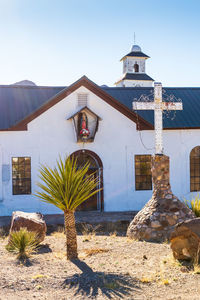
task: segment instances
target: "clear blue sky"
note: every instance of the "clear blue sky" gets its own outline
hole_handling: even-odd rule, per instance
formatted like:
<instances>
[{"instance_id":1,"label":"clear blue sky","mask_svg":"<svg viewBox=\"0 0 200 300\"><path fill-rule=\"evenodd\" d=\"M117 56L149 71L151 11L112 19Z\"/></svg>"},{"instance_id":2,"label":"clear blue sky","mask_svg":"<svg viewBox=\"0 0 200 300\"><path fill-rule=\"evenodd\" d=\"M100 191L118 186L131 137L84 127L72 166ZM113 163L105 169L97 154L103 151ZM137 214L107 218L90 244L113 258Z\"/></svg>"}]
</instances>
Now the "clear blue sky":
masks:
<instances>
[{"instance_id":1,"label":"clear blue sky","mask_svg":"<svg viewBox=\"0 0 200 300\"><path fill-rule=\"evenodd\" d=\"M152 57L147 62L147 73L157 81L161 81L164 86L200 86L200 0L194 0L111 0L0 0L0 84L8 84L25 79L29 79L40 85L68 85L72 83L83 75L87 76L98 84L106 84L112 86L117 79L122 75L122 66L119 61L122 56L128 53L133 42L134 32L136 32L136 43L142 47L143 52Z\"/></svg>"}]
</instances>

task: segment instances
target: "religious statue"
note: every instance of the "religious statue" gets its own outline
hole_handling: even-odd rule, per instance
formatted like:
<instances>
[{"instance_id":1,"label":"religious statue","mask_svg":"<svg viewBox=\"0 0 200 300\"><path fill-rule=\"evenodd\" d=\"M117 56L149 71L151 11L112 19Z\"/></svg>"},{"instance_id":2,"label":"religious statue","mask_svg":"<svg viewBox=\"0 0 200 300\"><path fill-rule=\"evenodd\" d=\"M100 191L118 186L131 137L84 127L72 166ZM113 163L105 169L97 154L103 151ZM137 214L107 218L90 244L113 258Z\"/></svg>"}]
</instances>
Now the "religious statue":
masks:
<instances>
[{"instance_id":1,"label":"religious statue","mask_svg":"<svg viewBox=\"0 0 200 300\"><path fill-rule=\"evenodd\" d=\"M88 120L87 116L85 112L84 112L80 114L80 124L79 122L80 126L79 128L80 132L80 136L84 139L87 139L89 137L90 133L89 129L88 128Z\"/></svg>"}]
</instances>

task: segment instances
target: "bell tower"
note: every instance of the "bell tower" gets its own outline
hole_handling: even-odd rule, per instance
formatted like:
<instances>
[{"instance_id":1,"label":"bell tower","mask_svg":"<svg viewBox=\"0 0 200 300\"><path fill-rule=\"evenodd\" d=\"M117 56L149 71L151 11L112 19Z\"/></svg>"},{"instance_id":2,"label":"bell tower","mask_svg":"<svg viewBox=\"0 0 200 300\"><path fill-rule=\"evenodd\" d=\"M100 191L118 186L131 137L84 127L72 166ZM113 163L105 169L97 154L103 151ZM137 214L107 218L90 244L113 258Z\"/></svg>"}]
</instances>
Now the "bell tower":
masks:
<instances>
[{"instance_id":1,"label":"bell tower","mask_svg":"<svg viewBox=\"0 0 200 300\"><path fill-rule=\"evenodd\" d=\"M150 57L149 56L143 53L139 45L133 45L131 49L131 52L124 56L121 60L123 63L123 77L114 84L118 87L151 87L154 80L149 76L146 74L145 69L146 60Z\"/></svg>"}]
</instances>

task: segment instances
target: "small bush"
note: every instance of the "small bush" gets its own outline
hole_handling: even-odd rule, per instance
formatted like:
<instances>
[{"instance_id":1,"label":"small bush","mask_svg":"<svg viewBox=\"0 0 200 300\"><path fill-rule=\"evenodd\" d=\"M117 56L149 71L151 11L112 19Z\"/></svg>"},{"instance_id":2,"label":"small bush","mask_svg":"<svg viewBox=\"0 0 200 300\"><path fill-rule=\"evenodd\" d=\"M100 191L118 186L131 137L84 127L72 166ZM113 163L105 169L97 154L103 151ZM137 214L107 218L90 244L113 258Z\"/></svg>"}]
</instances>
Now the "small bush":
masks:
<instances>
[{"instance_id":1,"label":"small bush","mask_svg":"<svg viewBox=\"0 0 200 300\"><path fill-rule=\"evenodd\" d=\"M185 202L186 206L192 210L196 216L196 217L200 217L200 198L198 193L195 197L190 200L185 200Z\"/></svg>"},{"instance_id":2,"label":"small bush","mask_svg":"<svg viewBox=\"0 0 200 300\"><path fill-rule=\"evenodd\" d=\"M30 254L34 252L39 243L38 242L37 235L35 232L27 231L27 229L26 228L22 228L18 231L13 231L10 235L8 244L6 246L6 250L13 253L17 254L17 258L20 259L27 259L30 255Z\"/></svg>"},{"instance_id":3,"label":"small bush","mask_svg":"<svg viewBox=\"0 0 200 300\"><path fill-rule=\"evenodd\" d=\"M84 249L84 253L85 251L86 256L90 256L95 255L99 253L109 252L108 251L110 250L108 249L97 248L95 249Z\"/></svg>"},{"instance_id":4,"label":"small bush","mask_svg":"<svg viewBox=\"0 0 200 300\"><path fill-rule=\"evenodd\" d=\"M91 235L95 236L97 231L101 226L102 225L98 225L94 226L91 224L84 223L86 224L82 224L82 234L85 235Z\"/></svg>"},{"instance_id":5,"label":"small bush","mask_svg":"<svg viewBox=\"0 0 200 300\"><path fill-rule=\"evenodd\" d=\"M6 236L6 230L4 228L0 227L0 238L4 239Z\"/></svg>"}]
</instances>

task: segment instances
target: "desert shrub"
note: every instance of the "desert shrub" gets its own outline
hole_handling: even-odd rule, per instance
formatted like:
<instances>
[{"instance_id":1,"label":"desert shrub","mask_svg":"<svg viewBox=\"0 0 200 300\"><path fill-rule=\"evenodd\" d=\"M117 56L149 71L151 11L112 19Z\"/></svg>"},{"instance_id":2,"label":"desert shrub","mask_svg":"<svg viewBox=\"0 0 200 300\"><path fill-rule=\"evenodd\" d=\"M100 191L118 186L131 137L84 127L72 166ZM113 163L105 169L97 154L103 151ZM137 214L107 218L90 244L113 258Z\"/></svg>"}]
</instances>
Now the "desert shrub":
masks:
<instances>
[{"instance_id":1,"label":"desert shrub","mask_svg":"<svg viewBox=\"0 0 200 300\"><path fill-rule=\"evenodd\" d=\"M82 225L82 234L85 235L96 235L96 234L98 230L101 226L102 225L98 225L94 226L92 224L84 223Z\"/></svg>"},{"instance_id":2,"label":"desert shrub","mask_svg":"<svg viewBox=\"0 0 200 300\"><path fill-rule=\"evenodd\" d=\"M4 239L6 236L6 230L4 228L0 227L0 238Z\"/></svg>"},{"instance_id":3,"label":"desert shrub","mask_svg":"<svg viewBox=\"0 0 200 300\"><path fill-rule=\"evenodd\" d=\"M22 228L18 231L14 231L10 233L9 241L7 245L6 246L6 250L13 253L17 254L17 258L20 259L27 259L30 255L30 254L34 252L39 243L38 241L37 234L34 232L29 231L25 228Z\"/></svg>"},{"instance_id":4,"label":"desert shrub","mask_svg":"<svg viewBox=\"0 0 200 300\"><path fill-rule=\"evenodd\" d=\"M185 202L186 206L190 208L194 213L197 216L195 217L200 217L200 198L198 193L197 195L190 200L185 200Z\"/></svg>"}]
</instances>

